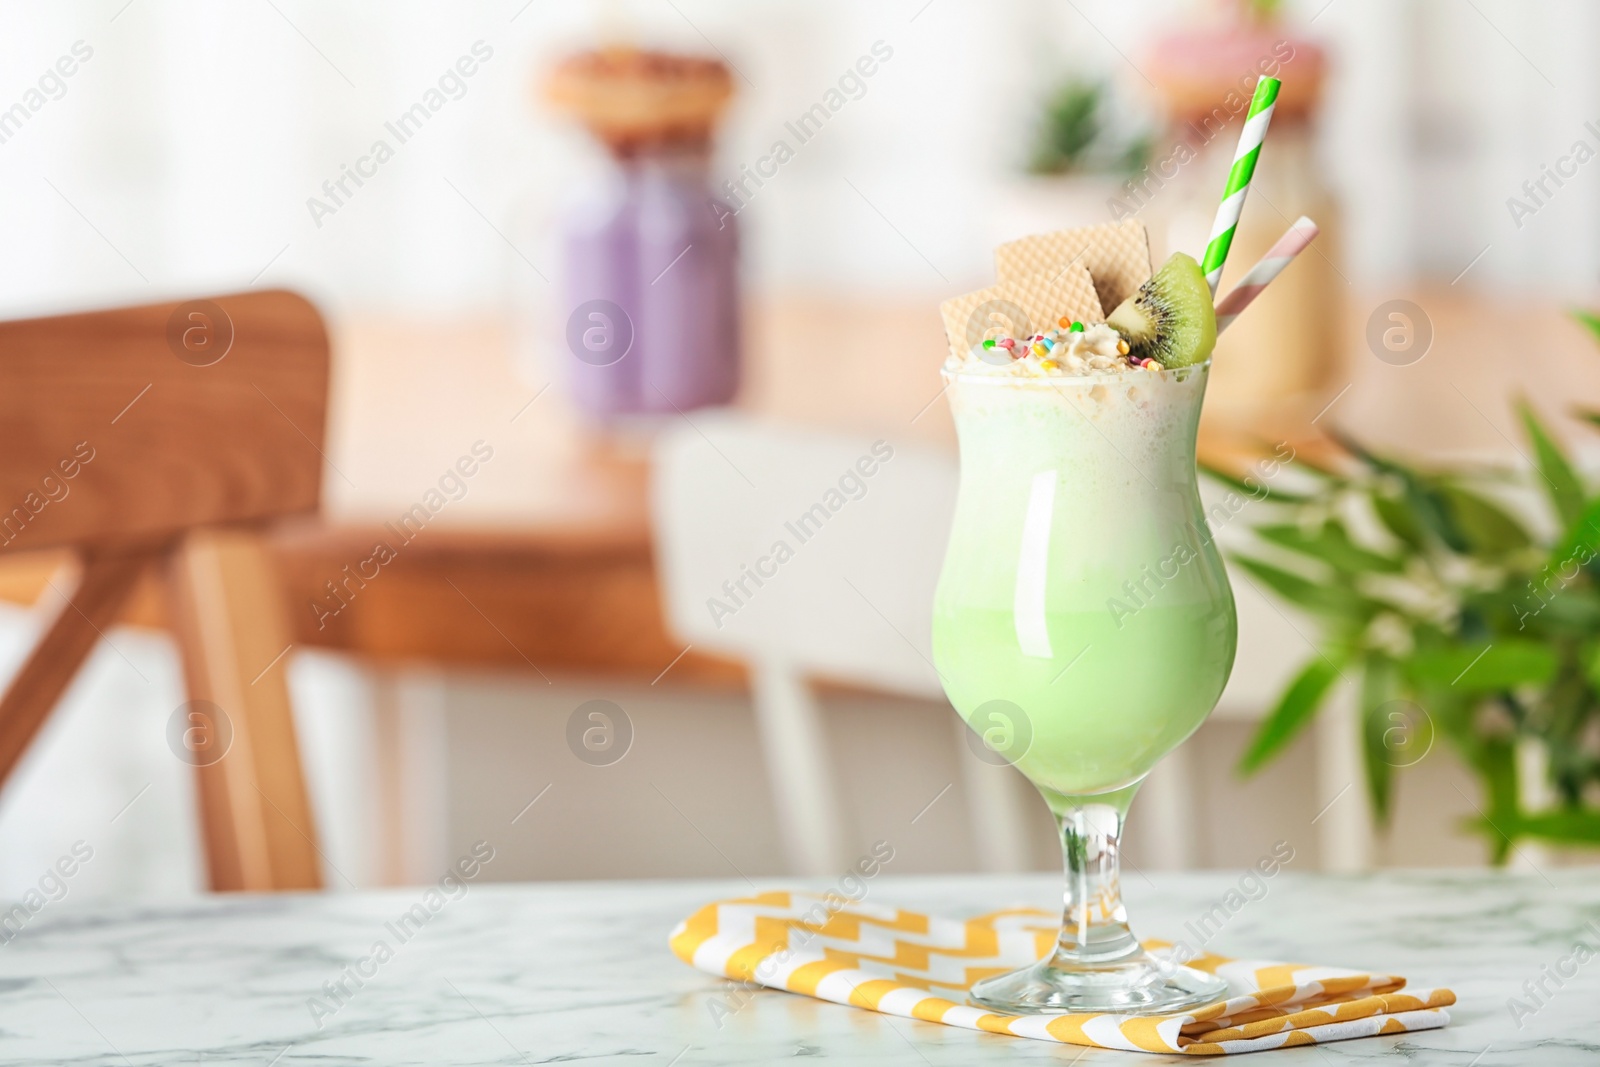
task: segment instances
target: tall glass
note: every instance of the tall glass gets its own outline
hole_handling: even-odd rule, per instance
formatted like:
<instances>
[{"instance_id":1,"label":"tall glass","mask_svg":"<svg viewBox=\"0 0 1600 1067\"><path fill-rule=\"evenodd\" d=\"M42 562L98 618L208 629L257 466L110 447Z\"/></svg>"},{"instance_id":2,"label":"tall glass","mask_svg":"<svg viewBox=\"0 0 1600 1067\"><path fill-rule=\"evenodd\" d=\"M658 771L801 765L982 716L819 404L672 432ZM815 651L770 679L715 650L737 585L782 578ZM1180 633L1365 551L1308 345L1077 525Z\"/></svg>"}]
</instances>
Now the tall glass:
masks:
<instances>
[{"instance_id":1,"label":"tall glass","mask_svg":"<svg viewBox=\"0 0 1600 1067\"><path fill-rule=\"evenodd\" d=\"M1222 998L1225 984L1211 975L1145 953L1129 929L1120 895L1118 858L1125 815L1140 783L1159 760L1189 736L1210 713L1230 673L1236 646L1236 610L1221 559L1208 534L1196 482L1195 443L1209 364L1166 371L1048 379L977 373L946 373L960 448L960 487L956 514L936 598L933 631L934 659L950 701L970 726L1038 788L1059 823L1067 878L1063 927L1052 955L1027 969L977 982L971 998L988 1008L1021 1013L1167 1013Z\"/></svg>"}]
</instances>

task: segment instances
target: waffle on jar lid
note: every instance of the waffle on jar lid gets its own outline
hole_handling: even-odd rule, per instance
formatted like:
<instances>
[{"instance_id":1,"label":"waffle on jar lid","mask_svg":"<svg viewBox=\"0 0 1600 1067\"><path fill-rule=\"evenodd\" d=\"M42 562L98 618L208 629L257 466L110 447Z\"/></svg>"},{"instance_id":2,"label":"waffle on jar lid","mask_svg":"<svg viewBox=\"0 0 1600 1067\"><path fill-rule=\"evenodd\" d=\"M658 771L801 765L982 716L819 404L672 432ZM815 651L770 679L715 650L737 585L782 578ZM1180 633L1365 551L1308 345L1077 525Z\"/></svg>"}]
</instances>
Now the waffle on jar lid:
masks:
<instances>
[{"instance_id":1,"label":"waffle on jar lid","mask_svg":"<svg viewBox=\"0 0 1600 1067\"><path fill-rule=\"evenodd\" d=\"M679 148L705 148L710 142L712 130L734 92L729 68L721 60L625 47L613 47L570 55L558 63L544 83L545 99L581 120L616 155L626 157L652 150Z\"/></svg>"}]
</instances>

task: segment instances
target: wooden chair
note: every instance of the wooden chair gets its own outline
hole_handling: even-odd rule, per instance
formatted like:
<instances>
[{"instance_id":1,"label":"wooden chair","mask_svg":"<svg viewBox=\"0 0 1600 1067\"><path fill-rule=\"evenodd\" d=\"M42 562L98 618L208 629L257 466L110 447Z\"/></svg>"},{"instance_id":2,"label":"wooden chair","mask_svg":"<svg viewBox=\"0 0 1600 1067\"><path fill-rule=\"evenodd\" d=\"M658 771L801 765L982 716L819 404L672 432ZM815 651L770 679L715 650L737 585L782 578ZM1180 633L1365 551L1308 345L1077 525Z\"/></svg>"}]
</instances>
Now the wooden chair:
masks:
<instances>
[{"instance_id":1,"label":"wooden chair","mask_svg":"<svg viewBox=\"0 0 1600 1067\"><path fill-rule=\"evenodd\" d=\"M320 888L321 871L313 821L298 754L285 674L290 628L281 590L259 536L270 521L319 508L329 369L328 343L320 315L306 300L289 292L261 292L0 324L0 554L71 547L80 562L80 576L0 702L0 782L7 778L85 659L147 574L164 583L169 620L181 652L190 705L175 710L175 760L194 765L209 883L215 891Z\"/></svg>"}]
</instances>

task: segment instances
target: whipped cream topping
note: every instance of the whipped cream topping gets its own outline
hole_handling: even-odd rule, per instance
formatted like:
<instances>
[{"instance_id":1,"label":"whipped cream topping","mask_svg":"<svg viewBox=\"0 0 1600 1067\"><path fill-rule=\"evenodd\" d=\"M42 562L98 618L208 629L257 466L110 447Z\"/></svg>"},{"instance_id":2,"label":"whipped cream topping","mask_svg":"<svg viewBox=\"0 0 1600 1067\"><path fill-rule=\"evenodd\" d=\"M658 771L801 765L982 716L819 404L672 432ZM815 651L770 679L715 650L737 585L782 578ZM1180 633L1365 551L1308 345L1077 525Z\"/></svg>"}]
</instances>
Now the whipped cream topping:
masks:
<instances>
[{"instance_id":1,"label":"whipped cream topping","mask_svg":"<svg viewBox=\"0 0 1600 1067\"><path fill-rule=\"evenodd\" d=\"M1127 346L1115 329L1101 323L1085 326L1081 331L1053 330L1030 338L999 339L988 346L981 342L962 355L952 352L945 365L946 369L954 373L1018 377L1067 377L1122 373L1139 367L1126 356ZM1159 366L1150 361L1149 369L1158 370Z\"/></svg>"}]
</instances>

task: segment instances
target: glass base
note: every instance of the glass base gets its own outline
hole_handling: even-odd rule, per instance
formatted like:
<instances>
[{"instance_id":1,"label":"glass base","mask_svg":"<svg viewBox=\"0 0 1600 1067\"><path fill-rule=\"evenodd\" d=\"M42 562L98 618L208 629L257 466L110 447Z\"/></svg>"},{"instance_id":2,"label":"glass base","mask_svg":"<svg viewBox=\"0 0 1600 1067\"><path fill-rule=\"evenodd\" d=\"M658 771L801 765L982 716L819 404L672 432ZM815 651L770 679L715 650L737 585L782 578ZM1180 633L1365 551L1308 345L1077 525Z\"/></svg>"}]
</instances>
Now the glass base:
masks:
<instances>
[{"instance_id":1,"label":"glass base","mask_svg":"<svg viewBox=\"0 0 1600 1067\"><path fill-rule=\"evenodd\" d=\"M1105 1012L1134 1015L1167 1014L1226 1000L1228 984L1221 978L1184 966L1158 960L1141 951L1125 960L1109 964L1061 966L1058 958L1048 958L1027 968L977 982L969 992L973 1002L985 1008L1015 1014L1068 1014Z\"/></svg>"}]
</instances>

